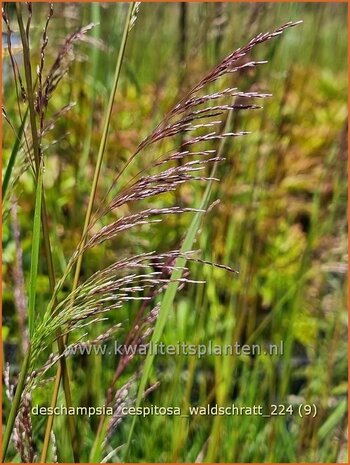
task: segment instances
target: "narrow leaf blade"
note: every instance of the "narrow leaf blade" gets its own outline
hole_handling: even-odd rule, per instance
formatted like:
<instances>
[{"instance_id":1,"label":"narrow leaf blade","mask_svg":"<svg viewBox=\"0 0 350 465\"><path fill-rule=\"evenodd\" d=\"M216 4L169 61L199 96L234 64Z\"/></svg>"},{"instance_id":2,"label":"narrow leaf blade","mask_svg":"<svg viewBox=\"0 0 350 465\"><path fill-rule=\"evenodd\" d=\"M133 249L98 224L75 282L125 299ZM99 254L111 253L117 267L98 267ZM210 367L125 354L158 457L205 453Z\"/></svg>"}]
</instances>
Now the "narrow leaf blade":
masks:
<instances>
[{"instance_id":1,"label":"narrow leaf blade","mask_svg":"<svg viewBox=\"0 0 350 465\"><path fill-rule=\"evenodd\" d=\"M16 158L19 151L21 142L28 113L28 108L25 113L21 124L17 134L16 138L6 169L3 180L2 187L2 198L4 199L7 191L13 168L15 164Z\"/></svg>"},{"instance_id":2,"label":"narrow leaf blade","mask_svg":"<svg viewBox=\"0 0 350 465\"><path fill-rule=\"evenodd\" d=\"M29 309L28 313L29 331L30 338L32 337L34 328L35 312L36 289L38 268L40 242L41 222L41 209L43 190L43 170L41 165L39 171L39 175L37 181L34 216L32 241L31 260L29 283Z\"/></svg>"}]
</instances>

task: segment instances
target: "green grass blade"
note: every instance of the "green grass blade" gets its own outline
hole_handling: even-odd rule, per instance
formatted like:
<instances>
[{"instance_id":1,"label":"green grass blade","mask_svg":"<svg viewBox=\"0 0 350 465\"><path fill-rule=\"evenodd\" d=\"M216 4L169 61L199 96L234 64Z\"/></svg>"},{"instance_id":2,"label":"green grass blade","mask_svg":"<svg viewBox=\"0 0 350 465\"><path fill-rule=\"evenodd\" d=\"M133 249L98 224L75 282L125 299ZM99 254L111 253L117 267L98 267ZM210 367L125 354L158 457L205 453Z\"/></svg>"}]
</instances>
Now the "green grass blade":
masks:
<instances>
[{"instance_id":1,"label":"green grass blade","mask_svg":"<svg viewBox=\"0 0 350 465\"><path fill-rule=\"evenodd\" d=\"M161 303L159 314L151 340L151 345L158 343L162 334L173 304L179 284L177 281L182 276L181 268L185 267L186 261L185 257L181 257L176 260L175 269L171 276L171 281L165 292L164 297ZM200 211L195 214L193 218L181 248L181 253L185 253L191 251L204 212ZM140 383L136 400L136 407L140 406L142 399L151 370L154 359L154 352L148 352ZM205 210L208 206L212 190L212 185L213 181L209 181L205 190L199 210ZM130 446L134 428L138 417L134 416L129 433L125 451L125 458L127 457ZM232 112L230 112L226 122L224 131L226 133L232 122ZM218 157L221 157L225 144L225 138L221 140L218 152ZM217 166L217 162L215 162L210 175L211 178L215 177Z\"/></svg>"},{"instance_id":2,"label":"green grass blade","mask_svg":"<svg viewBox=\"0 0 350 465\"><path fill-rule=\"evenodd\" d=\"M28 323L29 321L29 333L30 339L32 338L34 329L35 310L36 290L39 254L40 242L41 216L41 210L43 186L43 170L41 165L40 168L36 190L35 206L33 228L31 258L31 262L29 282Z\"/></svg>"},{"instance_id":3,"label":"green grass blade","mask_svg":"<svg viewBox=\"0 0 350 465\"><path fill-rule=\"evenodd\" d=\"M171 281L165 292L164 297L161 303L159 314L151 340L151 345L159 342L172 307L179 285L178 279L181 278L182 273L181 269L186 265L186 258L181 257L176 260L175 269L171 276ZM151 370L155 355L151 350L147 355L140 383L136 400L136 407L140 407L142 399ZM197 212L194 216L180 251L184 253L191 250L197 233L199 228L201 219L203 212ZM208 204L212 188L211 182L210 181L206 188L201 204L200 209L204 209ZM127 456L136 422L136 416L134 416L129 433L125 454ZM215 175L216 165L214 165L211 176Z\"/></svg>"},{"instance_id":4,"label":"green grass blade","mask_svg":"<svg viewBox=\"0 0 350 465\"><path fill-rule=\"evenodd\" d=\"M337 427L337 425L341 424L341 419L346 415L347 407L347 399L342 399L333 411L328 417L319 429L317 434L320 440L324 440L327 436L331 434L332 430Z\"/></svg>"},{"instance_id":5,"label":"green grass blade","mask_svg":"<svg viewBox=\"0 0 350 465\"><path fill-rule=\"evenodd\" d=\"M24 115L22 122L18 131L14 145L11 154L9 161L7 165L2 185L2 198L4 198L6 194L9 183L11 176L12 171L15 164L16 158L19 151L21 142L28 113L28 108Z\"/></svg>"},{"instance_id":6,"label":"green grass blade","mask_svg":"<svg viewBox=\"0 0 350 465\"><path fill-rule=\"evenodd\" d=\"M130 3L125 21L123 34L119 51L114 75L114 79L105 116L102 135L99 148L88 204L85 218L81 244L79 250L82 251L85 243L87 234L91 219L101 169L104 155L107 143L109 129L117 88L119 82L128 36L130 29L132 16L135 11L135 3ZM82 252L77 259L72 287L73 291L78 287L79 280L83 257ZM57 401L58 387L60 383L56 382L57 389L54 389L52 397L51 405L55 405ZM48 437L51 431L51 426L49 422L45 432L44 444L50 443ZM93 456L96 452L96 447L99 443L100 437L97 435L92 451ZM42 454L41 461L45 462L47 454L47 448L45 448ZM64 344L68 343L68 335L64 339ZM56 371L56 378L61 376L60 372Z\"/></svg>"}]
</instances>

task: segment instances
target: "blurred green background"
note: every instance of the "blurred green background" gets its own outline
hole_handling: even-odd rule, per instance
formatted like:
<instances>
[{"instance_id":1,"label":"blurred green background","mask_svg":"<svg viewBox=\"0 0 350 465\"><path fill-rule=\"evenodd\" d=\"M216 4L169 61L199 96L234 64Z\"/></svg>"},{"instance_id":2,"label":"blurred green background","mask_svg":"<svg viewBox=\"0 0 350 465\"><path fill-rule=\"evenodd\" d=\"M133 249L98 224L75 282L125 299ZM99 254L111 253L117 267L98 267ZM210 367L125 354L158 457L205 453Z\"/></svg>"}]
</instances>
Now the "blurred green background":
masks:
<instances>
[{"instance_id":1,"label":"blurred green background","mask_svg":"<svg viewBox=\"0 0 350 465\"><path fill-rule=\"evenodd\" d=\"M347 289L347 5L339 3L154 3L141 5L137 20L129 37L114 109L96 205L102 201L116 174L139 143L178 99L221 59L260 32L271 30L290 20L303 20L303 24L253 51L253 58L270 62L247 73L234 74L224 83L244 91L270 92L273 96L264 101L262 110L233 115L233 129L252 131L251 135L227 141L224 152L226 160L219 168L221 181L214 186L214 197L221 200L204 218L195 248L202 251L202 259L225 264L241 271L238 277L218 268L202 265L190 266L193 278L206 280L206 284L187 286L179 293L162 339L167 345L178 342L223 344L227 343L284 344L283 356L205 356L199 360L194 356L157 356L150 383L161 382L145 399L145 405L178 406L217 404L224 405L317 404L317 417L290 415L267 418L244 416L203 416L188 418L148 416L137 421L130 454L130 462L347 462ZM59 120L45 138L45 184L57 276L61 275L80 237L102 128L102 121L111 86L127 8L127 4L100 4L56 3L48 32L47 67L53 60L66 34L91 21L98 24L76 48L70 69L49 105L49 116L73 101L77 104ZM22 358L22 335L15 298L15 263L18 246L14 238L14 222L18 222L25 280L29 274L34 197L32 177L24 172L13 192L18 211L4 217L3 236L3 328L4 356L15 376ZM192 218L187 214L126 233L86 255L81 274L86 277L117 259L121 254L170 249L178 246ZM79 356L71 360L74 405L102 405L118 361L117 357ZM123 323L117 340L124 338L139 307L136 302L89 329L90 340L112 323ZM3 104L15 127L19 126L17 102L7 56L3 58ZM110 462L120 461L132 418L125 418L107 441L104 454ZM33 61L39 58L39 43L47 13L47 4L34 4L31 31ZM82 458L87 462L95 436L98 418L78 418ZM58 416L54 424L60 462L71 461L64 418ZM174 197L181 206L199 206L204 187L198 184L178 190ZM38 292L38 306L46 306L49 295L46 265L42 259ZM13 143L13 134L5 121L3 125L3 167L7 164ZM119 380L119 388L141 367L142 357L135 358ZM45 418L33 418L36 446L40 451ZM51 388L48 384L34 393L33 403L49 403ZM131 169L137 171L147 162L137 159ZM4 399L4 417L10 404ZM65 403L62 393L58 403Z\"/></svg>"}]
</instances>

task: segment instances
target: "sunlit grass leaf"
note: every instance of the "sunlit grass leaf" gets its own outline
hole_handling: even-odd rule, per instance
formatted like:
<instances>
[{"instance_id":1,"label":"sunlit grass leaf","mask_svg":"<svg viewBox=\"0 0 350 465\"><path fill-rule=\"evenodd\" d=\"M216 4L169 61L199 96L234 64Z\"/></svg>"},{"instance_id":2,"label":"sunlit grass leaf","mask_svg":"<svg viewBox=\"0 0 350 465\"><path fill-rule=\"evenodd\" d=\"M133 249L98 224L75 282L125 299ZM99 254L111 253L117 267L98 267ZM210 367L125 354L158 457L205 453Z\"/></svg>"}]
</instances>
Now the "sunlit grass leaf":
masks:
<instances>
[{"instance_id":1,"label":"sunlit grass leaf","mask_svg":"<svg viewBox=\"0 0 350 465\"><path fill-rule=\"evenodd\" d=\"M38 180L36 189L35 206L33 228L30 275L29 280L29 296L28 311L29 331L30 339L33 335L34 329L35 312L36 290L37 280L38 266L40 243L41 217L41 210L43 190L43 181L42 183L43 169L41 165L39 172Z\"/></svg>"}]
</instances>

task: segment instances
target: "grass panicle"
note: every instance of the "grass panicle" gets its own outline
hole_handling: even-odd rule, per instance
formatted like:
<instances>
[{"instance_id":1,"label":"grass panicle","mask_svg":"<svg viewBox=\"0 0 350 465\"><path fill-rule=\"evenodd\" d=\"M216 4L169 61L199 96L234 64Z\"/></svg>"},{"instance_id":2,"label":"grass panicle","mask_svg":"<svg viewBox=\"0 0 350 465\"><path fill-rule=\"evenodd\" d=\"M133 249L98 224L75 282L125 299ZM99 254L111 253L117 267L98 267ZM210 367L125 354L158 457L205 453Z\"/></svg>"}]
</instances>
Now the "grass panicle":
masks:
<instances>
[{"instance_id":1,"label":"grass panicle","mask_svg":"<svg viewBox=\"0 0 350 465\"><path fill-rule=\"evenodd\" d=\"M141 458L175 462L258 461L339 460L344 457L346 408L343 353L340 344L344 322L338 309L343 298L345 259L342 234L341 207L345 203L343 174L337 164L346 160L346 126L341 92L328 63L322 72L324 34L319 31L299 61L301 38L289 33L285 40L275 40L302 21L289 21L271 32L255 34L271 20L266 4L251 6L236 18L234 5L175 5L176 21L166 15L166 31L161 28L163 9L154 18L140 2L112 6L92 3L88 8L76 5L4 4L2 13L7 40L7 64L13 91L3 108L7 157L2 187L4 213L11 212L11 223L5 231L5 269L15 282L4 279L7 300L10 288L15 314L6 320L5 349L11 344L13 335L28 330L21 340L20 369L9 353L4 371L6 425L3 441L3 460L28 462L89 461L93 463L136 461ZM155 414L144 421L125 413L125 409L149 404L179 406L185 415L191 405L265 404L270 402L315 403L320 408L318 418L254 418L254 422L235 416L174 415L167 423ZM272 344L283 338L283 364L278 357L207 357L204 362L185 353L159 361L153 351L139 352L160 342L191 341L195 346L208 342L221 346L234 342ZM113 407L113 414L94 417L48 415L45 421L31 414L32 404L44 402L54 409L64 400L66 407L81 405ZM304 6L277 9L278 25L305 12L305 30L311 14ZM252 39L228 55L232 38L245 41L248 32ZM108 351L116 340L129 349L117 354ZM66 30L55 45L55 27ZM270 42L262 59L256 58L261 46ZM150 41L142 50L135 46L142 37ZM236 431L229 445L225 441L225 431ZM78 52L79 43L89 50L85 56ZM341 143L334 143L341 123ZM309 89L307 70L316 89ZM330 20L329 38L336 36ZM322 341L331 344L325 353ZM153 47L163 33L165 40ZM169 446L164 451L159 438ZM311 23L323 25L319 17Z\"/></svg>"}]
</instances>

